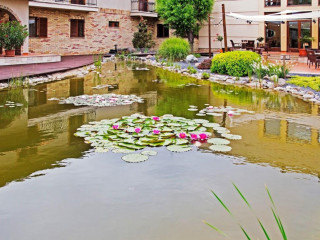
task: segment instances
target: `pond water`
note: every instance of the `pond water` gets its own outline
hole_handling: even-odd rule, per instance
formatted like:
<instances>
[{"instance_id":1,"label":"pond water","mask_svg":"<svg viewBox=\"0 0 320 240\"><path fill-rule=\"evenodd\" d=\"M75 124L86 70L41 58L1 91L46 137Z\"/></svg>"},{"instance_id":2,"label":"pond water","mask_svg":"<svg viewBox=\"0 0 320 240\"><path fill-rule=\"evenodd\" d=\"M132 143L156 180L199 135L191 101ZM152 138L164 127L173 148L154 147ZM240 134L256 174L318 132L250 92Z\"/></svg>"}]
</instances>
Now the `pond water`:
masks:
<instances>
[{"instance_id":1,"label":"pond water","mask_svg":"<svg viewBox=\"0 0 320 240\"><path fill-rule=\"evenodd\" d=\"M256 212L274 239L281 238L272 215L264 185L268 186L275 201L289 239L320 239L320 116L319 107L287 95L231 86L226 86L181 76L161 69L150 67L150 71L132 71L133 63L106 63L102 68L101 78L93 72L81 79L74 78L23 89L0 92L0 116L0 239L20 240L39 239L110 239L119 240L182 239L187 240L224 239L201 221L205 220L225 231L233 239L245 239L239 227L212 196L209 190L214 189L230 207L239 220L254 239L264 239L256 219L233 188L232 182L236 183L252 204ZM225 114L221 117L208 116L204 118L227 127L231 132L242 136L242 140L231 142L232 151L227 154L212 153L201 147L185 153L174 153L167 151L164 147L156 148L158 154L144 163L130 164L121 160L122 154L93 152L83 139L73 135L80 126L89 122L131 115L138 112L148 116L170 114L191 119L199 118L195 112L188 111L189 104L204 108L206 103L215 106L229 106L254 111L254 114L244 114L230 118ZM106 94L134 94L145 99L144 103L113 107L76 107L72 105L62 105L49 99L89 94ZM6 101L18 102L23 106L7 107ZM99 89L94 87L106 84L113 86Z\"/></svg>"}]
</instances>

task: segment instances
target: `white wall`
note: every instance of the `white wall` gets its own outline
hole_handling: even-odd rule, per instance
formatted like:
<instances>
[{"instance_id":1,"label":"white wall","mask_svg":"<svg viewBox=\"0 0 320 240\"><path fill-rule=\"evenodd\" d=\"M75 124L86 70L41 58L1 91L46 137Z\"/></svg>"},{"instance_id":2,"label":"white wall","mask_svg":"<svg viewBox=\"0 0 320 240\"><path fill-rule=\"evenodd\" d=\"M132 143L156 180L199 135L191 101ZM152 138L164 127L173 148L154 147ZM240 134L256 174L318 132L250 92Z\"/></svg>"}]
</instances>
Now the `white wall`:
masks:
<instances>
[{"instance_id":1,"label":"white wall","mask_svg":"<svg viewBox=\"0 0 320 240\"><path fill-rule=\"evenodd\" d=\"M14 14L14 15L18 17L21 22L22 25L26 25L28 28L29 16L29 9L28 0L1 0L0 3L0 9L3 5L4 6L12 10ZM29 46L28 42L28 38L27 38L23 46L23 52L28 52Z\"/></svg>"},{"instance_id":2,"label":"white wall","mask_svg":"<svg viewBox=\"0 0 320 240\"><path fill-rule=\"evenodd\" d=\"M98 7L101 8L117 9L122 10L131 10L131 0L97 0Z\"/></svg>"},{"instance_id":3,"label":"white wall","mask_svg":"<svg viewBox=\"0 0 320 240\"><path fill-rule=\"evenodd\" d=\"M211 34L212 38L211 40L212 48L221 48L220 43L216 39L216 34L223 36L222 13L222 4L225 4L226 13L232 12L247 15L259 15L259 0L216 0L212 14L212 18L211 23L216 24L220 22L222 23L218 26L211 25ZM255 40L259 35L259 25L256 23L249 24L242 20L237 20L233 18L226 17L227 26L228 46L231 46L230 40L232 40L236 43L241 42L241 40ZM208 26L206 22L200 31L199 36L199 48L208 48Z\"/></svg>"}]
</instances>

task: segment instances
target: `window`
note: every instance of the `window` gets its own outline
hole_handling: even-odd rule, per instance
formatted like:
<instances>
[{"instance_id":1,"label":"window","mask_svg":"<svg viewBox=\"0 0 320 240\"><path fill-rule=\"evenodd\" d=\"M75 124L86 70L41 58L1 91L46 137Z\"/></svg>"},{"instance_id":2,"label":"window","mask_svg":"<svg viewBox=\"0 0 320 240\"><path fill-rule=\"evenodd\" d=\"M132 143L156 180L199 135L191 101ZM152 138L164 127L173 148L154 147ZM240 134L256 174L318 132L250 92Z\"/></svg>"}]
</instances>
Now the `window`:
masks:
<instances>
[{"instance_id":1,"label":"window","mask_svg":"<svg viewBox=\"0 0 320 240\"><path fill-rule=\"evenodd\" d=\"M84 20L76 19L71 19L70 22L70 37L84 37L85 35L85 22Z\"/></svg>"},{"instance_id":2,"label":"window","mask_svg":"<svg viewBox=\"0 0 320 240\"><path fill-rule=\"evenodd\" d=\"M32 37L47 37L47 29L48 25L47 22L47 18L43 18L31 17L29 19L29 36Z\"/></svg>"},{"instance_id":3,"label":"window","mask_svg":"<svg viewBox=\"0 0 320 240\"><path fill-rule=\"evenodd\" d=\"M71 0L71 2L72 4L76 4L85 5L85 0Z\"/></svg>"},{"instance_id":4,"label":"window","mask_svg":"<svg viewBox=\"0 0 320 240\"><path fill-rule=\"evenodd\" d=\"M288 5L311 5L311 0L288 0Z\"/></svg>"},{"instance_id":5,"label":"window","mask_svg":"<svg viewBox=\"0 0 320 240\"><path fill-rule=\"evenodd\" d=\"M281 0L265 0L265 5L266 7L275 6L281 6Z\"/></svg>"},{"instance_id":6,"label":"window","mask_svg":"<svg viewBox=\"0 0 320 240\"><path fill-rule=\"evenodd\" d=\"M117 21L109 21L109 27L112 28L119 28L119 22Z\"/></svg>"},{"instance_id":7,"label":"window","mask_svg":"<svg viewBox=\"0 0 320 240\"><path fill-rule=\"evenodd\" d=\"M169 37L169 29L168 25L158 24L157 27L157 37L160 38L165 38Z\"/></svg>"}]
</instances>

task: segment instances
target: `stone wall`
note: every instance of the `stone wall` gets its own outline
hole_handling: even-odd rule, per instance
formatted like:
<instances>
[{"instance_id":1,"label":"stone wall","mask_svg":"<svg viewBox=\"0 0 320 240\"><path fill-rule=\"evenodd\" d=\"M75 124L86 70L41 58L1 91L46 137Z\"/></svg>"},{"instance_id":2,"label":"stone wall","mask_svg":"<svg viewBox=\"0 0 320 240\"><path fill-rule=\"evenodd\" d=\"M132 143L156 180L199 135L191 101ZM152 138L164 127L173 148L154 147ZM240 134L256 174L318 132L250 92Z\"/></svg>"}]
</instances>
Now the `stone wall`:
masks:
<instances>
[{"instance_id":1,"label":"stone wall","mask_svg":"<svg viewBox=\"0 0 320 240\"><path fill-rule=\"evenodd\" d=\"M98 12L81 12L65 10L58 10L30 7L30 17L43 17L48 19L48 38L30 38L30 47L29 49L31 53L48 54L74 55L104 53L108 53L110 49L114 49L114 45L117 44L119 48L133 48L132 43L133 33L137 31L137 26L139 21L139 17L130 17L130 11L111 9L105 9L101 8ZM70 38L70 19L85 19L85 38ZM157 47L163 39L156 39L156 25L159 19L153 18L147 18L149 27L149 30L153 32L155 41ZM109 28L109 21L120 21L120 28Z\"/></svg>"}]
</instances>

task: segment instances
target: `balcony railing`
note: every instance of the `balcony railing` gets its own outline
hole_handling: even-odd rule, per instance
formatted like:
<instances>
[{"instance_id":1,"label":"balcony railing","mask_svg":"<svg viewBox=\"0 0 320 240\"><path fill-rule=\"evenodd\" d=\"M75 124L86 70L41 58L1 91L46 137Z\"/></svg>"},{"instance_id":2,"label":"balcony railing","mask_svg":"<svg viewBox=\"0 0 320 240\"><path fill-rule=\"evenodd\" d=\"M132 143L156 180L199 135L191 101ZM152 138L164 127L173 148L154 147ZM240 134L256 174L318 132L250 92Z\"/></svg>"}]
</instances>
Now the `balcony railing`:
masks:
<instances>
[{"instance_id":1,"label":"balcony railing","mask_svg":"<svg viewBox=\"0 0 320 240\"><path fill-rule=\"evenodd\" d=\"M281 0L265 0L265 5L266 7L277 6L281 6Z\"/></svg>"},{"instance_id":2,"label":"balcony railing","mask_svg":"<svg viewBox=\"0 0 320 240\"><path fill-rule=\"evenodd\" d=\"M155 12L155 3L153 2L149 2L146 0L132 0L131 3L131 9L132 11L147 12L151 12L151 13Z\"/></svg>"},{"instance_id":3,"label":"balcony railing","mask_svg":"<svg viewBox=\"0 0 320 240\"><path fill-rule=\"evenodd\" d=\"M71 4L87 6L97 6L97 0L29 0L29 2L35 2L50 3L54 3Z\"/></svg>"}]
</instances>

